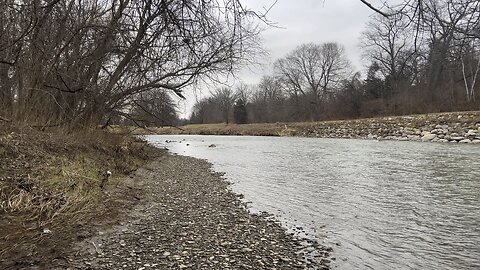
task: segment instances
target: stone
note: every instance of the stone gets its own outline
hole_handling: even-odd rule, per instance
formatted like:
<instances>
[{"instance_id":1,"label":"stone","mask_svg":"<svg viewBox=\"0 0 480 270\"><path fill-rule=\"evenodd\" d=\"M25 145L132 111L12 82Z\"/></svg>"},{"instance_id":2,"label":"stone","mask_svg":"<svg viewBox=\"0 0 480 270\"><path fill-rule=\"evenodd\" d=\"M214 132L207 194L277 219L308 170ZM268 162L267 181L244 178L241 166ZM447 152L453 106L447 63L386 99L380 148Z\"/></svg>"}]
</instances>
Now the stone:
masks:
<instances>
[{"instance_id":1,"label":"stone","mask_svg":"<svg viewBox=\"0 0 480 270\"><path fill-rule=\"evenodd\" d=\"M413 141L417 141L421 140L421 137L419 136L414 136L410 137L410 140Z\"/></svg>"},{"instance_id":2,"label":"stone","mask_svg":"<svg viewBox=\"0 0 480 270\"><path fill-rule=\"evenodd\" d=\"M434 134L427 132L426 134L425 132L421 139L422 142L430 141L436 138L437 136L438 135Z\"/></svg>"},{"instance_id":3,"label":"stone","mask_svg":"<svg viewBox=\"0 0 480 270\"><path fill-rule=\"evenodd\" d=\"M460 140L459 143L471 143L473 142L469 139L462 139L464 140Z\"/></svg>"},{"instance_id":4,"label":"stone","mask_svg":"<svg viewBox=\"0 0 480 270\"><path fill-rule=\"evenodd\" d=\"M474 130L470 130L464 135L467 137L475 137L477 134L478 133Z\"/></svg>"},{"instance_id":5,"label":"stone","mask_svg":"<svg viewBox=\"0 0 480 270\"><path fill-rule=\"evenodd\" d=\"M480 144L480 140L475 139L475 140L472 141L473 144Z\"/></svg>"},{"instance_id":6,"label":"stone","mask_svg":"<svg viewBox=\"0 0 480 270\"><path fill-rule=\"evenodd\" d=\"M461 141L465 139L464 137L458 136L455 136L451 137L451 140L456 141Z\"/></svg>"}]
</instances>

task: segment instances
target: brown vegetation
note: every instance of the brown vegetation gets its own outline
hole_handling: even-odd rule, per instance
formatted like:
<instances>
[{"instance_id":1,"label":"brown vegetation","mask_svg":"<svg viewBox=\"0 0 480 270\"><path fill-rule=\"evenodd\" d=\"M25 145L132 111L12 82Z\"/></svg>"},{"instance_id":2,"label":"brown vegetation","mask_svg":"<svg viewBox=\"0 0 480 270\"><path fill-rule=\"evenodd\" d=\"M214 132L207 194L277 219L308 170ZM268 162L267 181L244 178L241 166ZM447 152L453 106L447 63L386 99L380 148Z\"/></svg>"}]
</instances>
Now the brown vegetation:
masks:
<instances>
[{"instance_id":1,"label":"brown vegetation","mask_svg":"<svg viewBox=\"0 0 480 270\"><path fill-rule=\"evenodd\" d=\"M176 128L169 127L157 128L150 130L137 130L136 133L150 134L154 133L159 134L188 134L211 135L241 135L264 136L290 136L323 137L360 138L367 138L371 135L380 138L392 135L400 129L408 129L422 131L429 131L437 125L445 125L450 126L452 133L455 132L460 136L472 129L476 131L480 128L480 111L470 112L440 113L416 115L381 117L350 120L325 121L317 122L294 122L250 124L231 124L227 125L223 123L219 124L192 124Z\"/></svg>"},{"instance_id":2,"label":"brown vegetation","mask_svg":"<svg viewBox=\"0 0 480 270\"><path fill-rule=\"evenodd\" d=\"M68 134L60 132L43 132L27 127L4 125L0 130L0 229L2 233L0 240L0 268L18 268L25 267L39 259L46 261L53 259L74 240L80 230L87 230L89 222L101 215L105 217L114 217L122 207L111 205L115 200L115 193L108 194L101 188L102 182L107 176L106 172L111 170L112 176L106 184L106 190L110 191L118 185L123 186L120 182L121 176L130 173L159 153L141 141L125 136L98 131L79 134ZM119 192L121 197L131 197L132 192L127 189Z\"/></svg>"},{"instance_id":3,"label":"brown vegetation","mask_svg":"<svg viewBox=\"0 0 480 270\"><path fill-rule=\"evenodd\" d=\"M124 119L137 120L149 106L144 106L145 96L161 92L175 93L182 97L183 89L196 83L199 79L210 78L229 74L258 50L257 38L258 30L256 21L261 15L247 10L238 0L214 1L175 0L171 1L101 1L87 0L23 1L7 0L0 2L0 100L0 119L15 121L43 127L60 126L69 126L73 128L88 127L115 122Z\"/></svg>"}]
</instances>

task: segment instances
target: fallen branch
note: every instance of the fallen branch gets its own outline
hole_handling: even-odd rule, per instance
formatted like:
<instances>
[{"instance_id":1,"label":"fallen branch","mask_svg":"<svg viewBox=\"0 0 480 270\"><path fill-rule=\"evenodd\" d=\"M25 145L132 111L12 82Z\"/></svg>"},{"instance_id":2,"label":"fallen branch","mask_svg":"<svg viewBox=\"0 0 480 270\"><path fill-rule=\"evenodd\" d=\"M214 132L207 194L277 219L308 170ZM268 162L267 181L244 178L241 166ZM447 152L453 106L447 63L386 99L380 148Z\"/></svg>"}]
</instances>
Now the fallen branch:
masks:
<instances>
[{"instance_id":1,"label":"fallen branch","mask_svg":"<svg viewBox=\"0 0 480 270\"><path fill-rule=\"evenodd\" d=\"M3 117L0 115L0 120L3 121L7 122L11 122L11 120L7 118Z\"/></svg>"}]
</instances>

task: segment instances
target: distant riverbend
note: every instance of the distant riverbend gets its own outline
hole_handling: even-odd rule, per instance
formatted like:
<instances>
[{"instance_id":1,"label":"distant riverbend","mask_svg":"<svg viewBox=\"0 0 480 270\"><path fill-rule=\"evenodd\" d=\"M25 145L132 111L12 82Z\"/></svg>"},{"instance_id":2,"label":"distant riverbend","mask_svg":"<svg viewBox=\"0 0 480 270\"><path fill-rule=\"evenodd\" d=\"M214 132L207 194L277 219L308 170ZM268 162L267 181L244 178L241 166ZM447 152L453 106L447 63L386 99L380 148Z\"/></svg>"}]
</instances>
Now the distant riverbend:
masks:
<instances>
[{"instance_id":1,"label":"distant riverbend","mask_svg":"<svg viewBox=\"0 0 480 270\"><path fill-rule=\"evenodd\" d=\"M348 120L313 122L269 123L239 125L235 124L203 124L189 125L177 128L173 127L157 128L139 131L143 134L186 134L209 135L240 135L263 136L290 136L332 138L351 138L385 140L455 143L480 144L480 111L474 112L461 112L415 115Z\"/></svg>"}]
</instances>

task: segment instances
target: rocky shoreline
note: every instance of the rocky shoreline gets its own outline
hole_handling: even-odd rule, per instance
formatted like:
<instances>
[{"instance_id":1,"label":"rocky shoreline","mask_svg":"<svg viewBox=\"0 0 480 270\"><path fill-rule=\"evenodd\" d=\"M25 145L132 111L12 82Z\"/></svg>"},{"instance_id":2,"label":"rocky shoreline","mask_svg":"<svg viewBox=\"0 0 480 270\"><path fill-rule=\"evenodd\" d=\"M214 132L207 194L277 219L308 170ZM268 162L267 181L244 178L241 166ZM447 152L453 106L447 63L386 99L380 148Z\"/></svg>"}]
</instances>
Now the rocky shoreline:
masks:
<instances>
[{"instance_id":1,"label":"rocky shoreline","mask_svg":"<svg viewBox=\"0 0 480 270\"><path fill-rule=\"evenodd\" d=\"M295 132L291 135L297 136L314 137L343 138L355 138L385 140L411 141L453 143L467 143L480 144L480 112L458 112L456 113L450 113L423 115L389 117L342 121L320 122L299 132Z\"/></svg>"},{"instance_id":2,"label":"rocky shoreline","mask_svg":"<svg viewBox=\"0 0 480 270\"><path fill-rule=\"evenodd\" d=\"M480 144L480 110L470 112L455 112L399 116L383 117L349 120L313 122L269 123L258 124L228 125L222 124L188 125L184 127L176 128L167 127L141 131L142 134L188 134L211 135L241 135L264 136L289 136L331 138L348 138L428 142Z\"/></svg>"},{"instance_id":3,"label":"rocky shoreline","mask_svg":"<svg viewBox=\"0 0 480 270\"><path fill-rule=\"evenodd\" d=\"M139 270L160 269L329 269L329 256L331 249L323 247L315 240L300 239L289 233L276 221L265 215L251 214L239 197L228 189L229 183L223 179L221 174L213 172L209 163L195 158L172 155L166 155L139 170L129 178L126 184L129 188L141 190L143 195L134 209L125 214L124 219L117 225L89 235L76 245L74 253L57 262L59 268L76 269L135 269Z\"/></svg>"}]
</instances>

